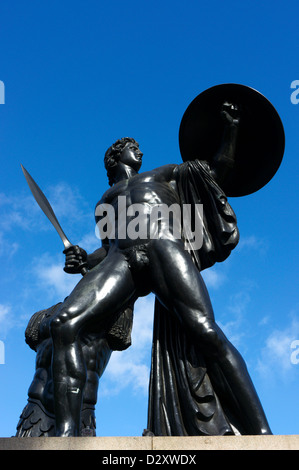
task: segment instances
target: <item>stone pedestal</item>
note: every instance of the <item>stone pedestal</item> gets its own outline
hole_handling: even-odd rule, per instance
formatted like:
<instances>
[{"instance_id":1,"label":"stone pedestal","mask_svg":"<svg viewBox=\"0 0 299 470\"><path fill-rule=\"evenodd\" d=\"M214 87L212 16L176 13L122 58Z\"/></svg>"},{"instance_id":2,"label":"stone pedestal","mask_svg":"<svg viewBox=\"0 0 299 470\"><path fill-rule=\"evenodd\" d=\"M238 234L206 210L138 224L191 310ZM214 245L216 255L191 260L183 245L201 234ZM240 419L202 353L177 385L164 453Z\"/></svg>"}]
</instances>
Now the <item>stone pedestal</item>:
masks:
<instances>
[{"instance_id":1,"label":"stone pedestal","mask_svg":"<svg viewBox=\"0 0 299 470\"><path fill-rule=\"evenodd\" d=\"M52 437L48 438L0 438L0 450L91 450L112 451L145 451L149 453L152 451L161 451L161 454L166 455L168 451L180 453L180 451L229 450L299 450L299 435L276 435L274 436L215 436L205 437L201 436L197 437L89 437L67 438Z\"/></svg>"}]
</instances>

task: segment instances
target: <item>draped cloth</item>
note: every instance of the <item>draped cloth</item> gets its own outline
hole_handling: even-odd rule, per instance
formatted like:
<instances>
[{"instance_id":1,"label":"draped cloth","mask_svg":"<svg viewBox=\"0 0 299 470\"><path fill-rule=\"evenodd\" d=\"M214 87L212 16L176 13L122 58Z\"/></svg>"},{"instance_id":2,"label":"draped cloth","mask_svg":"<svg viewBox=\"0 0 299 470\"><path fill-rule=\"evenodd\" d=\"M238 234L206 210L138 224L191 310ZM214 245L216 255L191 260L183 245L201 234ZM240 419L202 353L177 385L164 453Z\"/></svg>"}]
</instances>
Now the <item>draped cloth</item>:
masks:
<instances>
[{"instance_id":1,"label":"draped cloth","mask_svg":"<svg viewBox=\"0 0 299 470\"><path fill-rule=\"evenodd\" d=\"M158 436L222 435L240 433L246 433L241 413L224 376L217 363L211 361L194 341L177 318L156 299L155 306L151 368L149 391L148 423L146 432ZM207 268L226 259L237 244L239 239L236 217L223 192L213 179L207 162L187 161L178 167L178 190L181 204L203 204L203 215L202 219L203 239L201 248L195 250L185 236L186 247L199 271Z\"/></svg>"}]
</instances>

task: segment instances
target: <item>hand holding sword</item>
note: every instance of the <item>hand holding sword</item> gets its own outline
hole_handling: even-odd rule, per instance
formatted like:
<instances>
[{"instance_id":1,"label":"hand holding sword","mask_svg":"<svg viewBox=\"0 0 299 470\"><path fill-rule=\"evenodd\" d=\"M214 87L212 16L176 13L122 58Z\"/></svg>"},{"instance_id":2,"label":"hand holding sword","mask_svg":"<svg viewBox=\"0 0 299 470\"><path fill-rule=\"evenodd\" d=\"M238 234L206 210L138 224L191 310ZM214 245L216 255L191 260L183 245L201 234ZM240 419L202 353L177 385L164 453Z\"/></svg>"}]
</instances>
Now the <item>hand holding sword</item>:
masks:
<instances>
[{"instance_id":1,"label":"hand holding sword","mask_svg":"<svg viewBox=\"0 0 299 470\"><path fill-rule=\"evenodd\" d=\"M55 228L61 239L65 248L63 252L66 256L64 271L68 273L80 273L84 276L88 272L87 265L87 253L83 249L76 245L73 245L66 236L61 227L49 202L37 184L25 168L21 165L22 170L31 191L35 199L39 206Z\"/></svg>"}]
</instances>

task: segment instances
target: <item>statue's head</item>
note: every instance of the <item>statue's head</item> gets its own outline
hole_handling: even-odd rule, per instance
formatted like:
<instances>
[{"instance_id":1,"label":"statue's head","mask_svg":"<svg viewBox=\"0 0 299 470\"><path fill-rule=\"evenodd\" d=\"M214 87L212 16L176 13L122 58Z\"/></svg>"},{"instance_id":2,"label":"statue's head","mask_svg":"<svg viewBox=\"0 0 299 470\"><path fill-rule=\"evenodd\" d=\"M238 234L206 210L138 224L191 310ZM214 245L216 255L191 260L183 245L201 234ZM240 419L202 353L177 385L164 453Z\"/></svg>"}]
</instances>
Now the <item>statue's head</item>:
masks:
<instances>
[{"instance_id":1,"label":"statue's head","mask_svg":"<svg viewBox=\"0 0 299 470\"><path fill-rule=\"evenodd\" d=\"M139 144L133 138L127 137L123 137L125 138L118 139L113 145L109 147L105 154L104 160L104 164L107 171L107 175L109 180L109 185L112 186L115 181L115 176L117 171L118 165L121 160L125 164L133 167L137 172L141 165L141 160L142 154L139 149ZM130 160L130 155L133 157Z\"/></svg>"}]
</instances>

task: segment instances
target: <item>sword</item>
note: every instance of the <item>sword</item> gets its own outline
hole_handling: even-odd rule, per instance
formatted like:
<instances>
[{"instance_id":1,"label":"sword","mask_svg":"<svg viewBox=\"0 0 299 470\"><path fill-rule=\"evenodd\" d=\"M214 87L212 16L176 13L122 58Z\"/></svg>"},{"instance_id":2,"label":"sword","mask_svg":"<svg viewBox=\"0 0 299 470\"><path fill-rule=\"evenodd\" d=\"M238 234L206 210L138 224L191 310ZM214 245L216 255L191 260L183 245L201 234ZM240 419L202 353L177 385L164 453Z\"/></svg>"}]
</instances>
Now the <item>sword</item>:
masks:
<instances>
[{"instance_id":1,"label":"sword","mask_svg":"<svg viewBox=\"0 0 299 470\"><path fill-rule=\"evenodd\" d=\"M49 202L42 191L34 180L21 163L21 167L29 187L36 201L41 209L50 221L56 230L62 241L65 248L64 253L74 246L69 240L66 236L60 225L52 208ZM83 276L89 271L86 267L86 263L84 261L81 265L81 273Z\"/></svg>"}]
</instances>

